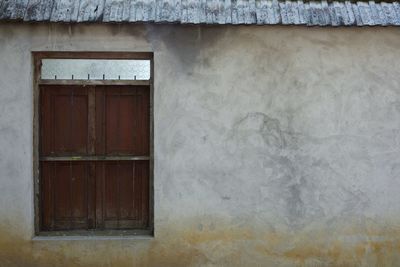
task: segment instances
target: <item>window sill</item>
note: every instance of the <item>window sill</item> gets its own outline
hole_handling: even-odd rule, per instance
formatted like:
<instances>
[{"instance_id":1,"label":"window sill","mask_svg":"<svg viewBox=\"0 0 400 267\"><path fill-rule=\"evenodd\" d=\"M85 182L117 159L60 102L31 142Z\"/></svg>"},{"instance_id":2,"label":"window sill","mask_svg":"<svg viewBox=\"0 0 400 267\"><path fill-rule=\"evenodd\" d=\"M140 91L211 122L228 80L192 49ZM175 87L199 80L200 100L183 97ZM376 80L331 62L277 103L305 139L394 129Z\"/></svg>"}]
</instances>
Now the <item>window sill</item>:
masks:
<instances>
[{"instance_id":1,"label":"window sill","mask_svg":"<svg viewBox=\"0 0 400 267\"><path fill-rule=\"evenodd\" d=\"M32 239L34 241L70 241L78 240L76 241L96 240L94 241L101 240L151 240L155 238L151 231L147 230L111 230L109 231L68 231L46 232L40 232L35 235Z\"/></svg>"}]
</instances>

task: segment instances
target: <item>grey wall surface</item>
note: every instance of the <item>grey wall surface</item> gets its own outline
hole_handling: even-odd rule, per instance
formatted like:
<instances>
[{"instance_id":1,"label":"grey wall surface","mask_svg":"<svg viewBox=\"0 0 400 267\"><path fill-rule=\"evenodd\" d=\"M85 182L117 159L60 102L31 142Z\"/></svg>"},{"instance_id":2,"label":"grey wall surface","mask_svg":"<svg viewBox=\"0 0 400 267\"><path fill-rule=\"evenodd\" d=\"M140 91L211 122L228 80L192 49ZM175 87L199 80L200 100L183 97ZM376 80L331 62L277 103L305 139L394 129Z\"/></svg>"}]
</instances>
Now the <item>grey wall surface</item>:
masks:
<instances>
[{"instance_id":1,"label":"grey wall surface","mask_svg":"<svg viewBox=\"0 0 400 267\"><path fill-rule=\"evenodd\" d=\"M400 30L393 28L330 28L231 26L212 27L196 26L128 25L32 25L0 24L0 266L287 266L400 266ZM155 159L154 180L155 194L155 237L146 239L34 240L33 167L33 101L31 51L154 51L155 73L154 109Z\"/></svg>"}]
</instances>

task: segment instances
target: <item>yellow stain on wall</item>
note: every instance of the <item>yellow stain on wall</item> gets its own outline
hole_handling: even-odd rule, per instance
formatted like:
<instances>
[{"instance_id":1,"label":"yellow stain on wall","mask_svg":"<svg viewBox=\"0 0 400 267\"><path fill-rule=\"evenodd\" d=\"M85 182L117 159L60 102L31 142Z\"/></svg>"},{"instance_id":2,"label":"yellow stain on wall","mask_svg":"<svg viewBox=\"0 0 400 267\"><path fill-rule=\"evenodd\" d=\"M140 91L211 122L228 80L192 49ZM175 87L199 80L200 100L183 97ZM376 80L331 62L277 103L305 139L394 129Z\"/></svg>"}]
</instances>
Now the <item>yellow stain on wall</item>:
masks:
<instances>
[{"instance_id":1,"label":"yellow stain on wall","mask_svg":"<svg viewBox=\"0 0 400 267\"><path fill-rule=\"evenodd\" d=\"M205 221L200 218L189 218L180 222L164 225L158 229L159 234L153 239L141 240L88 240L40 241L24 240L17 233L13 233L4 229L0 229L0 267L27 266L25 267L68 266L122 266L152 266L156 267L203 266L382 266L400 266L400 234L394 221L388 228L388 223L368 225L368 227L359 227L355 225L343 223L334 227L312 226L304 230L289 231L266 230L259 227L234 226L225 220L209 218ZM199 228L199 221L206 226Z\"/></svg>"}]
</instances>

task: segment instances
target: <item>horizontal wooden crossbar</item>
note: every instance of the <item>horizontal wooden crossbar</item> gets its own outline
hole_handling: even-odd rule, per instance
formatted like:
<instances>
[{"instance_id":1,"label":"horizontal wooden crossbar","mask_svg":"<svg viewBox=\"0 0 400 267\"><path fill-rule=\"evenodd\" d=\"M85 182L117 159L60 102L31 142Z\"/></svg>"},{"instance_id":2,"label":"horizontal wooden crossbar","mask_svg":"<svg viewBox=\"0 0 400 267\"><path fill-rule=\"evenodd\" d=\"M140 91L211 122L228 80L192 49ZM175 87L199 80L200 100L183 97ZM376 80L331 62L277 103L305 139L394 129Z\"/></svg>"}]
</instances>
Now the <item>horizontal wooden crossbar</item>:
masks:
<instances>
[{"instance_id":1,"label":"horizontal wooden crossbar","mask_svg":"<svg viewBox=\"0 0 400 267\"><path fill-rule=\"evenodd\" d=\"M150 156L46 156L44 157L40 157L40 161L133 161L146 160L150 160Z\"/></svg>"},{"instance_id":2,"label":"horizontal wooden crossbar","mask_svg":"<svg viewBox=\"0 0 400 267\"><path fill-rule=\"evenodd\" d=\"M41 85L84 85L82 86L89 85L123 85L142 86L149 86L151 81L147 80L66 80L62 79L52 80L43 79L39 81L40 86Z\"/></svg>"}]
</instances>

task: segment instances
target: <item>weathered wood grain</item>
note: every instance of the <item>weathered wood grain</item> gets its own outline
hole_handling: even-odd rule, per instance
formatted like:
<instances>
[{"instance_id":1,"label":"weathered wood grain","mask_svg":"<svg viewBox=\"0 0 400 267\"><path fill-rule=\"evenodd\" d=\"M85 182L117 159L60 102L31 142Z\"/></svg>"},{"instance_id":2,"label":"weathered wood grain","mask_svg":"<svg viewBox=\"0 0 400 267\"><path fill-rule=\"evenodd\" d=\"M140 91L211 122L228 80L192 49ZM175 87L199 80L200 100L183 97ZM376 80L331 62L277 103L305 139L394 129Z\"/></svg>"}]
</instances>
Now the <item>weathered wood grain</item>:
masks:
<instances>
[{"instance_id":1,"label":"weathered wood grain","mask_svg":"<svg viewBox=\"0 0 400 267\"><path fill-rule=\"evenodd\" d=\"M357 3L358 7L358 11L359 10L362 23L362 24L367 25L374 25L373 22L374 22L371 17L371 12L370 7L367 3L359 2Z\"/></svg>"},{"instance_id":2,"label":"weathered wood grain","mask_svg":"<svg viewBox=\"0 0 400 267\"><path fill-rule=\"evenodd\" d=\"M299 11L298 2L292 2L291 0L290 5L290 9L289 7L291 18L292 16L292 23L296 25L300 24Z\"/></svg>"},{"instance_id":3,"label":"weathered wood grain","mask_svg":"<svg viewBox=\"0 0 400 267\"><path fill-rule=\"evenodd\" d=\"M11 14L11 19L16 20L22 20L24 17L29 0L15 0L14 2L15 4L13 10Z\"/></svg>"},{"instance_id":4,"label":"weathered wood grain","mask_svg":"<svg viewBox=\"0 0 400 267\"><path fill-rule=\"evenodd\" d=\"M339 24L339 17L337 13L336 9L334 5L329 5L328 8L331 21L331 25L334 26L338 26Z\"/></svg>"},{"instance_id":5,"label":"weathered wood grain","mask_svg":"<svg viewBox=\"0 0 400 267\"><path fill-rule=\"evenodd\" d=\"M396 16L394 8L392 8L392 5L387 3L381 3L382 11L384 14L386 16L388 25L395 25L396 23Z\"/></svg>"},{"instance_id":6,"label":"weathered wood grain","mask_svg":"<svg viewBox=\"0 0 400 267\"><path fill-rule=\"evenodd\" d=\"M305 5L303 1L298 0L297 2L298 10L299 20L299 24L306 24L308 21L308 13L305 7Z\"/></svg>"},{"instance_id":7,"label":"weathered wood grain","mask_svg":"<svg viewBox=\"0 0 400 267\"><path fill-rule=\"evenodd\" d=\"M346 24L346 20L345 22L345 25L353 25L356 24L356 20L353 9L353 4L349 1L345 1L346 10L348 15L349 21L348 19L348 24Z\"/></svg>"},{"instance_id":8,"label":"weathered wood grain","mask_svg":"<svg viewBox=\"0 0 400 267\"><path fill-rule=\"evenodd\" d=\"M0 19L7 20L22 20L27 9L28 1L29 0L2 0L0 6Z\"/></svg>"},{"instance_id":9,"label":"weathered wood grain","mask_svg":"<svg viewBox=\"0 0 400 267\"><path fill-rule=\"evenodd\" d=\"M127 10L130 10L129 14L131 14L129 21L134 22L150 22L155 21L155 18L156 14L155 15L156 9L155 0L136 0L134 1L130 1L130 9L129 6L129 2L127 5Z\"/></svg>"},{"instance_id":10,"label":"weathered wood grain","mask_svg":"<svg viewBox=\"0 0 400 267\"><path fill-rule=\"evenodd\" d=\"M124 11L124 0L106 0L104 8L103 19L104 22L121 22L123 17Z\"/></svg>"},{"instance_id":11,"label":"weathered wood grain","mask_svg":"<svg viewBox=\"0 0 400 267\"><path fill-rule=\"evenodd\" d=\"M284 2L279 2L280 13L282 21L282 24L289 24L287 13L286 3Z\"/></svg>"},{"instance_id":12,"label":"weathered wood grain","mask_svg":"<svg viewBox=\"0 0 400 267\"><path fill-rule=\"evenodd\" d=\"M327 25L331 25L331 20L329 8L328 2L326 0L322 0L321 3L322 14L324 23L323 25L325 26Z\"/></svg>"},{"instance_id":13,"label":"weathered wood grain","mask_svg":"<svg viewBox=\"0 0 400 267\"><path fill-rule=\"evenodd\" d=\"M300 0L0 0L0 20L48 21L53 22L135 22L175 23L188 24L254 24L261 25L270 24L336 26L349 26L400 25L400 1L385 2L349 0L345 1L317 0L306 1Z\"/></svg>"},{"instance_id":14,"label":"weathered wood grain","mask_svg":"<svg viewBox=\"0 0 400 267\"><path fill-rule=\"evenodd\" d=\"M267 20L267 13L266 0L258 0L260 1L256 1L256 12L257 24L260 25L266 24Z\"/></svg>"},{"instance_id":15,"label":"weathered wood grain","mask_svg":"<svg viewBox=\"0 0 400 267\"><path fill-rule=\"evenodd\" d=\"M249 0L248 3L246 11L245 22L247 24L255 24L257 22L256 13L256 0Z\"/></svg>"},{"instance_id":16,"label":"weathered wood grain","mask_svg":"<svg viewBox=\"0 0 400 267\"><path fill-rule=\"evenodd\" d=\"M50 20L56 22L74 22L78 20L78 14L80 1L72 0L65 0L63 1L56 1L54 4L51 14Z\"/></svg>"},{"instance_id":17,"label":"weathered wood grain","mask_svg":"<svg viewBox=\"0 0 400 267\"><path fill-rule=\"evenodd\" d=\"M331 10L330 13L331 11L332 16L334 16L334 18L331 17L331 21L333 26L338 26L343 24L343 18L341 6L338 2L334 1L332 5L329 5L329 6Z\"/></svg>"},{"instance_id":18,"label":"weathered wood grain","mask_svg":"<svg viewBox=\"0 0 400 267\"><path fill-rule=\"evenodd\" d=\"M382 25L384 26L389 24L389 21L384 11L381 3L374 3L373 1L374 6L376 7L378 18L375 24L376 25Z\"/></svg>"},{"instance_id":19,"label":"weathered wood grain","mask_svg":"<svg viewBox=\"0 0 400 267\"><path fill-rule=\"evenodd\" d=\"M42 10L44 6L43 5L41 0L30 0L28 4L25 12L24 19L26 21L39 21L43 20L43 14Z\"/></svg>"},{"instance_id":20,"label":"weathered wood grain","mask_svg":"<svg viewBox=\"0 0 400 267\"><path fill-rule=\"evenodd\" d=\"M104 4L104 0L80 0L80 5L78 13L78 17L77 21L80 22L86 22L101 21L103 20Z\"/></svg>"},{"instance_id":21,"label":"weathered wood grain","mask_svg":"<svg viewBox=\"0 0 400 267\"><path fill-rule=\"evenodd\" d=\"M279 2L276 0L271 0L273 1L268 1L268 11L269 23L272 24L277 24L281 23L281 16L279 6Z\"/></svg>"}]
</instances>

